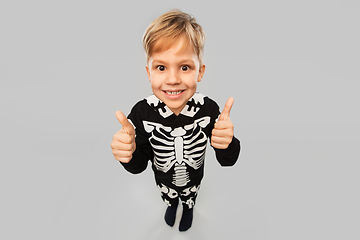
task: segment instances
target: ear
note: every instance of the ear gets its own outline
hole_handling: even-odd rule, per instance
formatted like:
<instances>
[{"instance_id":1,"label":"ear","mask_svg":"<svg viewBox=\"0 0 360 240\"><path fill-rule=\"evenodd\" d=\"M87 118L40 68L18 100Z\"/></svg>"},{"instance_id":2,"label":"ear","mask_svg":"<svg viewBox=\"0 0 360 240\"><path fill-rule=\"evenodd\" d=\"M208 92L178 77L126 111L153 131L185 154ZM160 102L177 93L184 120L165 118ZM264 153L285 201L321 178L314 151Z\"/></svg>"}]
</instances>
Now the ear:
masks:
<instances>
[{"instance_id":1,"label":"ear","mask_svg":"<svg viewBox=\"0 0 360 240\"><path fill-rule=\"evenodd\" d=\"M148 65L146 65L146 70L148 77L148 78L151 83L150 72Z\"/></svg>"},{"instance_id":2,"label":"ear","mask_svg":"<svg viewBox=\"0 0 360 240\"><path fill-rule=\"evenodd\" d=\"M203 76L205 72L205 64L201 64L203 65L199 68L199 72L197 82L200 82L201 81Z\"/></svg>"}]
</instances>

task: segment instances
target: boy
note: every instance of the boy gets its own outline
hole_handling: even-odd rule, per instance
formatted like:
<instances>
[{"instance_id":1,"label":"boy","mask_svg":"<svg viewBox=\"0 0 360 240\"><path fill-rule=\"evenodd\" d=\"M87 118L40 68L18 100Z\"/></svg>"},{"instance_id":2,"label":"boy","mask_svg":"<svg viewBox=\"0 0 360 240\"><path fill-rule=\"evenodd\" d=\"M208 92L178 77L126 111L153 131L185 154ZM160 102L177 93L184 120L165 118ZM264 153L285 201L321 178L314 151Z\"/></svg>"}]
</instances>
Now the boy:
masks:
<instances>
[{"instance_id":1,"label":"boy","mask_svg":"<svg viewBox=\"0 0 360 240\"><path fill-rule=\"evenodd\" d=\"M168 225L174 226L177 208L180 197L183 207L183 211L179 231L186 231L192 226L193 209L203 175L205 153L208 137L211 141L211 145L215 151L218 162L223 166L233 166L237 160L240 150L240 141L234 137L233 125L229 117L230 112L234 99L229 97L221 114L218 105L208 97L196 92L197 82L201 81L205 70L205 66L202 61L205 36L202 29L191 16L178 10L174 10L160 16L151 23L145 32L143 39L143 43L147 58L146 70L154 94L136 104L127 118L121 111L116 112L116 117L122 125L122 129L114 135L111 145L115 159L119 161L127 171L136 174L145 170L150 159L156 183L160 190L163 201L167 203L168 207L165 214L165 220Z\"/></svg>"}]
</instances>

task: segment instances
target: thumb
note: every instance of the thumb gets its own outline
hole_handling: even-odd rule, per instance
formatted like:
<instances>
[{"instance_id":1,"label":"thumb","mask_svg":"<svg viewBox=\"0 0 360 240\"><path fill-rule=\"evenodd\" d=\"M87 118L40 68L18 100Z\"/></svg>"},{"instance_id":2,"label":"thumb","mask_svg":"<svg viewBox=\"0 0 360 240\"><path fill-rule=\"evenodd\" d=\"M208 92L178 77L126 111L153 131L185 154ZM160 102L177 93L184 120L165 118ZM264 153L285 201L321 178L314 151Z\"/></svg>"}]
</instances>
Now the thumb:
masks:
<instances>
[{"instance_id":1,"label":"thumb","mask_svg":"<svg viewBox=\"0 0 360 240\"><path fill-rule=\"evenodd\" d=\"M225 120L230 117L230 112L234 102L234 98L232 97L231 97L226 101L225 106L221 114L220 115L219 120Z\"/></svg>"},{"instance_id":2,"label":"thumb","mask_svg":"<svg viewBox=\"0 0 360 240\"><path fill-rule=\"evenodd\" d=\"M118 120L122 126L123 130L130 135L135 135L135 130L133 126L123 113L121 111L117 111L116 114L116 116Z\"/></svg>"}]
</instances>

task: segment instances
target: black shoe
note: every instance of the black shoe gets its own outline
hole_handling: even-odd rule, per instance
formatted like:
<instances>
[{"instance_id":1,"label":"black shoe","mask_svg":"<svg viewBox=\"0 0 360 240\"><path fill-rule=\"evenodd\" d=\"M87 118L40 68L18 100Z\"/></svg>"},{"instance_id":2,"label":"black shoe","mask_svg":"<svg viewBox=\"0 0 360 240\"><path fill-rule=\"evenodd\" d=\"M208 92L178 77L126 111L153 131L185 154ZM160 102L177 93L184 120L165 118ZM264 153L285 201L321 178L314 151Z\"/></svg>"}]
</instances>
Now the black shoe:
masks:
<instances>
[{"instance_id":1,"label":"black shoe","mask_svg":"<svg viewBox=\"0 0 360 240\"><path fill-rule=\"evenodd\" d=\"M170 226L172 227L173 226L175 222L177 209L177 205L175 206L171 206L171 207L169 206L166 211L165 216L164 218L166 223Z\"/></svg>"},{"instance_id":2,"label":"black shoe","mask_svg":"<svg viewBox=\"0 0 360 240\"><path fill-rule=\"evenodd\" d=\"M188 210L183 210L183 212L179 227L179 231L184 232L182 231L186 231L191 227L193 219L193 208L192 208Z\"/></svg>"}]
</instances>

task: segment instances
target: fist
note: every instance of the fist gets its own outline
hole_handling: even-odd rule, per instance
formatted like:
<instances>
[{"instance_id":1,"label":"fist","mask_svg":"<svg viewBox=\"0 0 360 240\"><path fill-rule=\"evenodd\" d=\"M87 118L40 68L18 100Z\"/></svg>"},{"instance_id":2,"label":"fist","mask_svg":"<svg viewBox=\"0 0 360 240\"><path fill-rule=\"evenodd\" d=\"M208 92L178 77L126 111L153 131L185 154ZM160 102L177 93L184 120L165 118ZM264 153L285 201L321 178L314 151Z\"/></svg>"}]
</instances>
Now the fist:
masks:
<instances>
[{"instance_id":1,"label":"fist","mask_svg":"<svg viewBox=\"0 0 360 240\"><path fill-rule=\"evenodd\" d=\"M136 148L135 137L135 130L133 126L126 117L121 111L117 111L116 116L122 127L115 135L114 133L113 139L111 143L112 152L114 156L115 159L119 161L124 163L128 163L132 159L132 155Z\"/></svg>"},{"instance_id":2,"label":"fist","mask_svg":"<svg viewBox=\"0 0 360 240\"><path fill-rule=\"evenodd\" d=\"M218 121L216 122L212 131L211 144L214 148L221 149L226 149L232 141L234 134L234 127L232 122L230 119L230 111L234 102L234 100L231 96L227 101L223 110L219 117Z\"/></svg>"}]
</instances>

